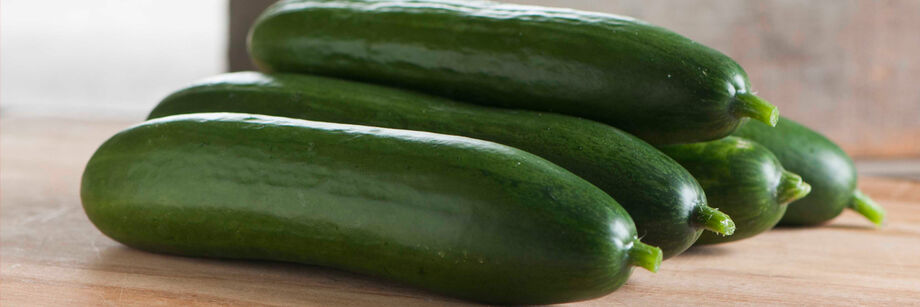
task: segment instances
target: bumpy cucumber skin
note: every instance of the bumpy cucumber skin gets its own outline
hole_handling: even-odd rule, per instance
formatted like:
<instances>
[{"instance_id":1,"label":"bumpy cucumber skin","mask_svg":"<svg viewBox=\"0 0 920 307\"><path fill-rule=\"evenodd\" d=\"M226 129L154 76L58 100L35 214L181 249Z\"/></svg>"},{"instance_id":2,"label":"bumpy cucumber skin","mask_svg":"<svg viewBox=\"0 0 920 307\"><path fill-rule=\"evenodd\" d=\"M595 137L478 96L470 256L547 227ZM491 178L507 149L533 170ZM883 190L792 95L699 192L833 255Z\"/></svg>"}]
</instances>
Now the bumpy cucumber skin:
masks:
<instances>
[{"instance_id":1,"label":"bumpy cucumber skin","mask_svg":"<svg viewBox=\"0 0 920 307\"><path fill-rule=\"evenodd\" d=\"M822 224L838 216L849 203L853 197L857 182L857 174L852 161L844 151L824 136L787 118L781 117L776 126L770 127L753 121L742 126L734 135L752 140L769 148L779 159L785 168L798 174L813 187L812 193L804 198L791 203L780 224L801 226Z\"/></svg>"},{"instance_id":2,"label":"bumpy cucumber skin","mask_svg":"<svg viewBox=\"0 0 920 307\"><path fill-rule=\"evenodd\" d=\"M197 83L166 97L151 113L149 118L197 112L234 112L263 114L312 120L426 131L471 137L500 143L524 150L549 160L588 180L612 196L630 213L644 242L662 249L665 259L679 254L691 246L699 237L702 228L693 222L693 212L706 204L705 194L691 174L666 155L635 137L612 127L587 120L561 115L483 107L397 89L315 76L288 74L264 74L252 72L223 74Z\"/></svg>"},{"instance_id":3,"label":"bumpy cucumber skin","mask_svg":"<svg viewBox=\"0 0 920 307\"><path fill-rule=\"evenodd\" d=\"M310 1L281 1L267 10L255 24L250 34L249 49L254 61L264 71L308 73L398 86L484 105L560 113L596 120L625 130L653 144L670 144L713 140L730 134L740 124L737 94L750 93L750 85L743 68L721 53L670 31L628 17L571 10L471 1L366 0Z\"/></svg>"},{"instance_id":4,"label":"bumpy cucumber skin","mask_svg":"<svg viewBox=\"0 0 920 307\"><path fill-rule=\"evenodd\" d=\"M83 177L81 194L86 214L103 233L129 246L152 251L197 256L288 261L332 267L387 278L454 296L492 303L535 304L563 302L592 298L607 294L622 285L632 271L627 255L637 236L629 215L609 196L586 181L541 158L510 147L474 139L421 132L305 121L275 117L220 113L173 116L143 123L117 134L100 147L89 162Z\"/></svg>"},{"instance_id":5,"label":"bumpy cucumber skin","mask_svg":"<svg viewBox=\"0 0 920 307\"><path fill-rule=\"evenodd\" d=\"M703 188L711 205L731 216L736 226L735 233L729 236L722 236L707 232L702 234L696 244L711 244L735 241L751 237L773 228L780 220L786 211L788 202L778 201L779 188L783 180L784 169L777 158L765 147L750 141L734 137L727 137L716 141L665 146L659 148L691 172Z\"/></svg>"}]
</instances>

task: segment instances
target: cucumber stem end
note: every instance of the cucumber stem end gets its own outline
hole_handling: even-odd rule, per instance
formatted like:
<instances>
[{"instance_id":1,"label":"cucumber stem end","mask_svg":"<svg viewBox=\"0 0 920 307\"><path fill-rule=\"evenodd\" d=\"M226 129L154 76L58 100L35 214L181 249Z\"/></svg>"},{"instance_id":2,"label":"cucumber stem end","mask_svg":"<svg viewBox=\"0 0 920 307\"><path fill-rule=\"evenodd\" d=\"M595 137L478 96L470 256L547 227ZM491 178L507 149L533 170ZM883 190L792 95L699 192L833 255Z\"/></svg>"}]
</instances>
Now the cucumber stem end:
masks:
<instances>
[{"instance_id":1,"label":"cucumber stem end","mask_svg":"<svg viewBox=\"0 0 920 307\"><path fill-rule=\"evenodd\" d=\"M773 127L777 124L779 117L779 112L776 106L772 105L767 101L755 95L748 93L740 93L735 96L737 100L736 109L736 116L741 117L749 117L762 122L772 127Z\"/></svg>"},{"instance_id":2,"label":"cucumber stem end","mask_svg":"<svg viewBox=\"0 0 920 307\"><path fill-rule=\"evenodd\" d=\"M663 253L660 248L646 244L636 239L633 243L628 252L628 256L632 265L641 267L652 272L657 272L663 259Z\"/></svg>"},{"instance_id":3,"label":"cucumber stem end","mask_svg":"<svg viewBox=\"0 0 920 307\"><path fill-rule=\"evenodd\" d=\"M779 185L777 189L777 202L780 204L787 204L791 202L802 198L808 195L811 191L811 187L808 183L804 182L801 176L786 170L784 170L781 177Z\"/></svg>"},{"instance_id":4,"label":"cucumber stem end","mask_svg":"<svg viewBox=\"0 0 920 307\"><path fill-rule=\"evenodd\" d=\"M695 221L697 225L707 230L712 231L723 236L728 236L734 233L736 226L732 219L726 214L717 209L704 205L700 205L694 212L693 220Z\"/></svg>"},{"instance_id":5,"label":"cucumber stem end","mask_svg":"<svg viewBox=\"0 0 920 307\"><path fill-rule=\"evenodd\" d=\"M872 222L877 226L881 226L884 222L886 213L884 209L869 197L858 190L856 190L848 206L849 208L854 210Z\"/></svg>"}]
</instances>

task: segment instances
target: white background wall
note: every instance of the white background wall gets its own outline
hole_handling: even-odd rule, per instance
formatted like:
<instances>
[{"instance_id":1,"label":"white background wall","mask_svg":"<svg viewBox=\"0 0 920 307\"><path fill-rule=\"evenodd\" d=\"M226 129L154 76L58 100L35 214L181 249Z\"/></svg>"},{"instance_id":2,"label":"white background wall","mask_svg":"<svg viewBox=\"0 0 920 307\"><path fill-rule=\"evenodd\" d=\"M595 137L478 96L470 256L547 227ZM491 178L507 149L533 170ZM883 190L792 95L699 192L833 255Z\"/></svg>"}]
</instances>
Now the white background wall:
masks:
<instances>
[{"instance_id":1,"label":"white background wall","mask_svg":"<svg viewBox=\"0 0 920 307\"><path fill-rule=\"evenodd\" d=\"M162 0L158 1L120 0L49 0L41 1L19 0L3 0L0 4L0 110L4 116L34 114L68 117L142 119L160 98L190 82L225 70L227 31L227 0Z\"/></svg>"}]
</instances>

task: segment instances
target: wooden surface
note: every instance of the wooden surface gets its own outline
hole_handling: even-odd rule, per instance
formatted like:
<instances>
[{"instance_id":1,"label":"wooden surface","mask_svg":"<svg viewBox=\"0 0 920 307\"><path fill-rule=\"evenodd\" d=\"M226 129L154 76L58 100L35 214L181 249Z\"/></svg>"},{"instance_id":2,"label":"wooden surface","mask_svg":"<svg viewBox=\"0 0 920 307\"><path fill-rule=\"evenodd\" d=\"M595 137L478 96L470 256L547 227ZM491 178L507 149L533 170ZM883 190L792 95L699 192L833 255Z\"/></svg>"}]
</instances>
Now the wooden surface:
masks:
<instances>
[{"instance_id":1,"label":"wooden surface","mask_svg":"<svg viewBox=\"0 0 920 307\"><path fill-rule=\"evenodd\" d=\"M295 264L186 258L148 253L127 248L103 236L90 223L82 211L78 190L83 166L97 146L115 132L134 123L51 119L1 118L0 123L0 253L0 306L242 305L358 305L437 306L469 304L382 281L333 270ZM586 306L707 305L767 304L772 305L920 305L920 182L865 177L860 186L887 208L891 219L880 231L849 211L823 228L781 228L751 239L728 245L692 249L685 254L664 263L657 275L637 269L628 283L618 291L600 299L578 303Z\"/></svg>"},{"instance_id":2,"label":"wooden surface","mask_svg":"<svg viewBox=\"0 0 920 307\"><path fill-rule=\"evenodd\" d=\"M782 114L823 132L854 156L865 157L920 156L920 91L917 87L920 70L920 17L920 0L813 0L809 1L765 0L728 1L710 0L501 0L507 2L571 8L633 16L667 28L725 53L741 64L749 74L753 87L760 95L778 106ZM245 54L245 31L239 30L231 34L230 54ZM246 13L267 5L266 0L237 7L243 17L234 17L248 22ZM233 70L252 68L248 61L231 59Z\"/></svg>"}]
</instances>

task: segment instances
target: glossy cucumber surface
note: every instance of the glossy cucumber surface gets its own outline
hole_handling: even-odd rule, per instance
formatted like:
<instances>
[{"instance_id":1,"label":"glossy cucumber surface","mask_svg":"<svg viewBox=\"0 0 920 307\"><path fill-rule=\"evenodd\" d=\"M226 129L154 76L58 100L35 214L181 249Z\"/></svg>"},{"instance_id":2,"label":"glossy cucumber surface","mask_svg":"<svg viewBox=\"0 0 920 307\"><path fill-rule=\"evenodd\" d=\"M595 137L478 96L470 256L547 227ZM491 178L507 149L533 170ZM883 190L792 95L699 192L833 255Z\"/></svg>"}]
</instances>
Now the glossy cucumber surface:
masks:
<instances>
[{"instance_id":1,"label":"glossy cucumber surface","mask_svg":"<svg viewBox=\"0 0 920 307\"><path fill-rule=\"evenodd\" d=\"M307 75L242 72L222 75L196 83L165 98L150 114L150 118L197 112L234 112L263 114L313 120L425 131L464 136L496 142L533 153L569 170L604 190L625 207L632 217L644 242L662 248L665 258L679 254L694 243L704 228L724 233L731 233L731 220L723 214L706 206L706 197L694 178L677 163L646 143L620 130L592 121L561 115L483 107L393 88Z\"/></svg>"},{"instance_id":2,"label":"glossy cucumber surface","mask_svg":"<svg viewBox=\"0 0 920 307\"><path fill-rule=\"evenodd\" d=\"M791 204L781 222L787 225L817 225L828 221L839 215L844 208L851 208L879 226L884 222L885 210L857 189L857 173L851 159L841 148L819 133L789 119L782 117L774 128L754 122L747 123L734 134L752 140L769 148L779 159L786 168L798 174L813 187L813 191L806 197Z\"/></svg>"},{"instance_id":3,"label":"glossy cucumber surface","mask_svg":"<svg viewBox=\"0 0 920 307\"><path fill-rule=\"evenodd\" d=\"M422 132L307 121L258 115L209 113L174 116L146 122L117 134L100 147L89 162L83 176L81 197L88 217L104 234L129 246L152 251L197 256L289 261L330 267L387 278L445 294L489 303L534 304L574 301L606 295L624 283L635 264L655 270L661 259L660 249L640 243L629 215L611 197L586 181L541 158L507 146L468 138Z\"/></svg>"},{"instance_id":4,"label":"glossy cucumber surface","mask_svg":"<svg viewBox=\"0 0 920 307\"><path fill-rule=\"evenodd\" d=\"M778 159L765 147L754 142L736 137L728 137L715 141L667 146L661 147L662 151L672 157L693 174L703 188L711 204L732 217L736 227L734 234L727 236L719 236L704 233L696 244L711 244L735 241L751 237L772 228L779 222L786 210L789 202L800 199L809 193L811 188L800 176L785 170Z\"/></svg>"},{"instance_id":5,"label":"glossy cucumber surface","mask_svg":"<svg viewBox=\"0 0 920 307\"><path fill-rule=\"evenodd\" d=\"M254 61L264 71L307 73L397 86L484 105L568 114L598 121L620 128L654 144L684 143L717 139L733 132L745 116L773 124L777 116L776 108L753 94L745 72L736 62L719 52L663 28L624 16L571 10L480 1L356 0L309 1L282 1L271 7L256 21L250 33L249 50Z\"/></svg>"}]
</instances>

